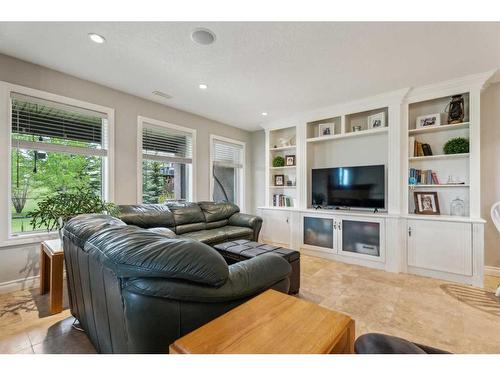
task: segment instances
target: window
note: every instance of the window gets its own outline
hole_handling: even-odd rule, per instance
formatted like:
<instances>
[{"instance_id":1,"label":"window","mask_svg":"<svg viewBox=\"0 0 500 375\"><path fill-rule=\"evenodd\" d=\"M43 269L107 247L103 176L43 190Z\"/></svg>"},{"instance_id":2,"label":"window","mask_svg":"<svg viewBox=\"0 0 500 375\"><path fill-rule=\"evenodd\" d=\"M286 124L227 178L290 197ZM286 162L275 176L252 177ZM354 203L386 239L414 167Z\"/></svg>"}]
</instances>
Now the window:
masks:
<instances>
[{"instance_id":1,"label":"window","mask_svg":"<svg viewBox=\"0 0 500 375\"><path fill-rule=\"evenodd\" d=\"M10 228L9 237L34 232L30 222L30 214L44 198L58 192L87 189L106 199L110 198L108 192L108 165L109 134L108 113L101 112L25 94L10 92L10 131L11 135L10 160Z\"/></svg>"},{"instance_id":2,"label":"window","mask_svg":"<svg viewBox=\"0 0 500 375\"><path fill-rule=\"evenodd\" d=\"M140 164L142 178L142 182L138 188L139 194L138 201L145 203L163 203L170 200L180 200L193 201L193 154L196 131L152 119L139 118L140 146Z\"/></svg>"},{"instance_id":3,"label":"window","mask_svg":"<svg viewBox=\"0 0 500 375\"><path fill-rule=\"evenodd\" d=\"M211 169L212 173L211 180L211 193L213 201L227 201L235 203L243 210L244 204L244 165L245 143L218 136L211 135Z\"/></svg>"}]
</instances>

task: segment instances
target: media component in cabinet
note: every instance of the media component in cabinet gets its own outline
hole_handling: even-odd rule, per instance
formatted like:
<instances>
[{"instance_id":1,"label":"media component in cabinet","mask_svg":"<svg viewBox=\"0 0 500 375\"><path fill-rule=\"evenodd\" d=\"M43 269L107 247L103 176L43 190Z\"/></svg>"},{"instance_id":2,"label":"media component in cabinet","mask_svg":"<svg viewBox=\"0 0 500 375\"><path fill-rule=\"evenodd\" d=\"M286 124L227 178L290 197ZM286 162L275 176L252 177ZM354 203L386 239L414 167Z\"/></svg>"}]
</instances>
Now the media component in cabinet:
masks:
<instances>
[{"instance_id":1,"label":"media component in cabinet","mask_svg":"<svg viewBox=\"0 0 500 375\"><path fill-rule=\"evenodd\" d=\"M334 249L334 219L330 218L314 217L310 217L304 216L303 221L303 243L306 245L330 249Z\"/></svg>"},{"instance_id":2,"label":"media component in cabinet","mask_svg":"<svg viewBox=\"0 0 500 375\"><path fill-rule=\"evenodd\" d=\"M380 223L376 222L370 222L349 220L343 219L341 223L342 251L378 257L380 256Z\"/></svg>"}]
</instances>

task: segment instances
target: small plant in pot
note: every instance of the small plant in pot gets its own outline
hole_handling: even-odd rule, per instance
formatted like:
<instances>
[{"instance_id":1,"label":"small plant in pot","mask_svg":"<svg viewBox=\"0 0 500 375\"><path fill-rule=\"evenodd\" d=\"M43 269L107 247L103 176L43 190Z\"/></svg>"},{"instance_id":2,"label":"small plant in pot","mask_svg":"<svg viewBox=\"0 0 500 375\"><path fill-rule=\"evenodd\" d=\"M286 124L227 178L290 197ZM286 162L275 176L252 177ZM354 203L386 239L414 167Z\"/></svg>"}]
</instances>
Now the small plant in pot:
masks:
<instances>
[{"instance_id":1,"label":"small plant in pot","mask_svg":"<svg viewBox=\"0 0 500 375\"><path fill-rule=\"evenodd\" d=\"M273 165L273 167L281 167L285 166L285 159L281 156L275 156L272 163Z\"/></svg>"},{"instance_id":2,"label":"small plant in pot","mask_svg":"<svg viewBox=\"0 0 500 375\"><path fill-rule=\"evenodd\" d=\"M469 151L469 140L465 138L461 137L456 137L458 138L449 139L451 140L447 141L443 148L444 153L447 154L455 154L468 153Z\"/></svg>"},{"instance_id":3,"label":"small plant in pot","mask_svg":"<svg viewBox=\"0 0 500 375\"><path fill-rule=\"evenodd\" d=\"M119 213L117 206L113 203L103 201L100 196L89 190L79 190L68 192L60 192L49 196L37 204L38 208L30 213L32 218L30 223L33 227L33 229L44 228L48 231L52 231L56 229L60 231L68 220L80 214L101 213L109 214L115 216Z\"/></svg>"}]
</instances>

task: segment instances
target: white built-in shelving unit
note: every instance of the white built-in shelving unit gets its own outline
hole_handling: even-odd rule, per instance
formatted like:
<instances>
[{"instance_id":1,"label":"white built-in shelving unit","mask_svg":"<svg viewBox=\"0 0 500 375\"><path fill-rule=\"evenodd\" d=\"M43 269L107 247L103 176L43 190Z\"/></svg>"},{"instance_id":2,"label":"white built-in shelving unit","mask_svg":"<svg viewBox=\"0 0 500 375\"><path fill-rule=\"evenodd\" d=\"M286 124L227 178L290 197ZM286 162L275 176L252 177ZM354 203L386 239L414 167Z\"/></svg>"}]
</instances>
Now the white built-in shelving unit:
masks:
<instances>
[{"instance_id":1,"label":"white built-in shelving unit","mask_svg":"<svg viewBox=\"0 0 500 375\"><path fill-rule=\"evenodd\" d=\"M346 103L295 114L262 125L266 132L266 205L257 209L264 220L261 239L295 249L313 255L395 272L406 272L481 286L483 282L484 255L483 232L484 221L480 216L480 93L493 71L427 86L404 89ZM380 211L313 209L311 196L311 172L313 168L327 168L343 166L376 165L384 163L386 171L386 208ZM414 213L414 192L437 192L441 215L420 215ZM452 96L462 94L465 106L464 122L448 125L445 110ZM436 171L440 183L409 185L409 168ZM457 137L469 138L470 148L469 153L448 155L444 154L443 147L448 140ZM429 156L410 156L408 148L411 137L431 146L433 154ZM418 116L440 113L441 125L416 128L416 120ZM272 167L272 160L277 155L295 155L296 165L291 167ZM294 207L273 207L273 194L285 194L293 198ZM451 201L458 197L465 202L464 216L452 216L450 210ZM295 181L294 186L274 186L274 177L277 173ZM383 113L384 126L372 128L368 119ZM291 144L283 146L280 139L293 137ZM317 224L324 230L308 232ZM376 247L364 246L372 240L376 241ZM319 131L326 127L330 129L323 134ZM367 247L366 253L357 250Z\"/></svg>"}]
</instances>

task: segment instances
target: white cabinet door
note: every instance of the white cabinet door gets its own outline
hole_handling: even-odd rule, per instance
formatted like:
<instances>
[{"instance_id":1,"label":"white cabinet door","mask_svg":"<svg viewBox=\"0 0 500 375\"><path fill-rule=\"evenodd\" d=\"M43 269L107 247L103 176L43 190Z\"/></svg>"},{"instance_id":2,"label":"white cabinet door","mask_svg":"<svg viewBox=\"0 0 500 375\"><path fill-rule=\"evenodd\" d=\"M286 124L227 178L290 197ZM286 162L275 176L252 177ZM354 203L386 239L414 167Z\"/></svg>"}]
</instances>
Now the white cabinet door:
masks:
<instances>
[{"instance_id":1,"label":"white cabinet door","mask_svg":"<svg viewBox=\"0 0 500 375\"><path fill-rule=\"evenodd\" d=\"M263 222L261 233L261 239L267 242L270 242L288 247L291 245L290 216L291 213L287 211L261 209L261 215Z\"/></svg>"},{"instance_id":2,"label":"white cabinet door","mask_svg":"<svg viewBox=\"0 0 500 375\"><path fill-rule=\"evenodd\" d=\"M447 222L443 222L432 220L408 220L407 224L408 252L408 265L421 268L437 271L441 271L468 276L472 275L472 243L471 224L465 223Z\"/></svg>"}]
</instances>

